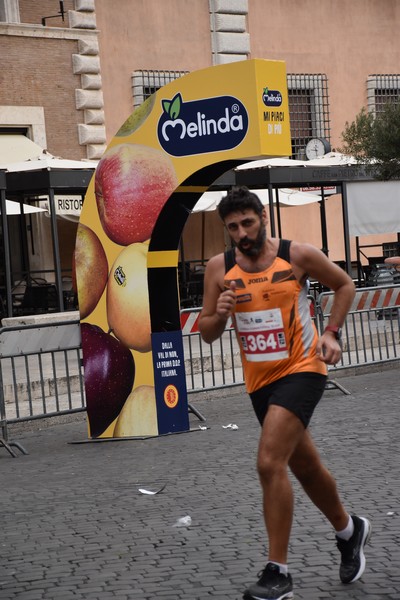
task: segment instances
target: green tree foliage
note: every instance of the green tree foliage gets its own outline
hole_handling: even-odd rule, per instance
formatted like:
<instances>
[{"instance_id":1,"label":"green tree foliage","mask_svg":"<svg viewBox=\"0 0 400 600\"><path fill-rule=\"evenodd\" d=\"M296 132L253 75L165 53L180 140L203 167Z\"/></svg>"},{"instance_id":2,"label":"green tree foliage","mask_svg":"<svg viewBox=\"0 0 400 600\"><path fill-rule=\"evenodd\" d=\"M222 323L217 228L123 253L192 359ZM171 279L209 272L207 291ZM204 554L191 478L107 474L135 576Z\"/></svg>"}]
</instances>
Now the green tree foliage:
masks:
<instances>
[{"instance_id":1,"label":"green tree foliage","mask_svg":"<svg viewBox=\"0 0 400 600\"><path fill-rule=\"evenodd\" d=\"M340 150L344 153L354 156L357 161L369 165L376 179L387 180L400 178L400 103L386 103L383 110L375 117L372 113L368 113L364 107L350 125L347 121L342 136L345 146Z\"/></svg>"}]
</instances>

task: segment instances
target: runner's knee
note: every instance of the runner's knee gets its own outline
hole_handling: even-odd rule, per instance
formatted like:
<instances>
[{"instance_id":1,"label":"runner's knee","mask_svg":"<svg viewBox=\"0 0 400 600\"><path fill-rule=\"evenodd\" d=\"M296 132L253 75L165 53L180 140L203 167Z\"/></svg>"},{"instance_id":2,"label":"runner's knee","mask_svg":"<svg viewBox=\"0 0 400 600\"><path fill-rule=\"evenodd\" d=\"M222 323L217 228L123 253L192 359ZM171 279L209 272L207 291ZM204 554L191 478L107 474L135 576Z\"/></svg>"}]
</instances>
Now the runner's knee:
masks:
<instances>
[{"instance_id":1,"label":"runner's knee","mask_svg":"<svg viewBox=\"0 0 400 600\"><path fill-rule=\"evenodd\" d=\"M269 481L273 477L278 474L284 471L286 472L287 468L286 462L275 457L270 454L261 452L258 456L257 465L257 469L260 479L265 482Z\"/></svg>"}]
</instances>

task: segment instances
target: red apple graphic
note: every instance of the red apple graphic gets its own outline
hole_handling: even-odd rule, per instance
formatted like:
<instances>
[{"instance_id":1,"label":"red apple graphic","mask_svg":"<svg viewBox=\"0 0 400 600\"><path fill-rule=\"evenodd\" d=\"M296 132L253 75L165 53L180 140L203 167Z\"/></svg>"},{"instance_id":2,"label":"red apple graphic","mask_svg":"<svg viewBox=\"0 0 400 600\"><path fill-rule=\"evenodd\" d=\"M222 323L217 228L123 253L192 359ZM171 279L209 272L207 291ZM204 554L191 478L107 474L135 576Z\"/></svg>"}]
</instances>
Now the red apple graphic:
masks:
<instances>
[{"instance_id":1,"label":"red apple graphic","mask_svg":"<svg viewBox=\"0 0 400 600\"><path fill-rule=\"evenodd\" d=\"M96 233L80 222L77 229L76 244L72 264L72 272L73 284L78 293L78 297L80 314L81 319L86 318L95 308L105 288L108 277L108 261L104 250Z\"/></svg>"},{"instance_id":2,"label":"red apple graphic","mask_svg":"<svg viewBox=\"0 0 400 600\"><path fill-rule=\"evenodd\" d=\"M130 350L110 334L106 333L98 326L86 323L81 323L81 332L87 410L91 437L99 437L119 414L125 402L132 390L135 374L134 358Z\"/></svg>"},{"instance_id":3,"label":"red apple graphic","mask_svg":"<svg viewBox=\"0 0 400 600\"><path fill-rule=\"evenodd\" d=\"M149 239L162 207L178 185L177 177L171 159L161 150L142 145L125 143L115 146L106 151L97 167L95 175L95 195L101 223L105 232L110 239L116 243L125 246L137 242L143 242Z\"/></svg>"}]
</instances>

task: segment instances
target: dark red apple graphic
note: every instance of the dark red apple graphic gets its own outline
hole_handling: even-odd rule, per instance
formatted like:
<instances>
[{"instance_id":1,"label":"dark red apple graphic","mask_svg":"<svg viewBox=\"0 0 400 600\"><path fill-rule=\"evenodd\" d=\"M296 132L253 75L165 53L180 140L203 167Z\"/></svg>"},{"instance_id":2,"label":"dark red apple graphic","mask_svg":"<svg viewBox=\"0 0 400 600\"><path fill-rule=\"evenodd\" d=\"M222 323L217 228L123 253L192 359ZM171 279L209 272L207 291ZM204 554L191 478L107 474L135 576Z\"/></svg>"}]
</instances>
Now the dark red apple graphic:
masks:
<instances>
[{"instance_id":1,"label":"dark red apple graphic","mask_svg":"<svg viewBox=\"0 0 400 600\"><path fill-rule=\"evenodd\" d=\"M97 437L101 435L119 414L133 387L135 372L134 358L130 350L110 334L106 333L98 326L86 323L81 323L81 332L87 411L91 437Z\"/></svg>"}]
</instances>

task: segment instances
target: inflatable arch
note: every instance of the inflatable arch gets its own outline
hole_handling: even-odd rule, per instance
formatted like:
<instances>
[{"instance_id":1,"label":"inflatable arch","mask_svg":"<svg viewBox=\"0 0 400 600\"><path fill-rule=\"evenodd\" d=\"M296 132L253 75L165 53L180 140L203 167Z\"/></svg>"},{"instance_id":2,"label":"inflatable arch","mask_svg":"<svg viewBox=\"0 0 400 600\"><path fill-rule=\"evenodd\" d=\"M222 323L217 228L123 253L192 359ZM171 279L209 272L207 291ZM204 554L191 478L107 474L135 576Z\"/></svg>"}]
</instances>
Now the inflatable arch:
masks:
<instances>
[{"instance_id":1,"label":"inflatable arch","mask_svg":"<svg viewBox=\"0 0 400 600\"><path fill-rule=\"evenodd\" d=\"M79 302L89 438L148 437L189 430L188 407L180 316L177 270L179 241L187 218L199 198L218 177L231 168L254 159L290 155L291 147L285 63L281 61L254 59L195 71L161 88L132 113L109 144L89 185L79 223L74 258L74 268Z\"/></svg>"}]
</instances>

